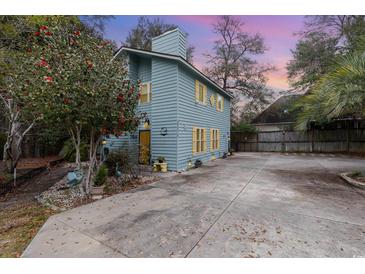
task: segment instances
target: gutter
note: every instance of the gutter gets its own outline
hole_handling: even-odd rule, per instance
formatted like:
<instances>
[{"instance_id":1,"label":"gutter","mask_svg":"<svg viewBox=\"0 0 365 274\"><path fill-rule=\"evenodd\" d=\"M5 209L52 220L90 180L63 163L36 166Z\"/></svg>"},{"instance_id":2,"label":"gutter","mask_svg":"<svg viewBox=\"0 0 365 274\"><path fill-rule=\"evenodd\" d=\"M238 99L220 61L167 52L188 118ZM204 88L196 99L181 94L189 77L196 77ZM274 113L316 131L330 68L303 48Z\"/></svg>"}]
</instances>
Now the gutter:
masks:
<instances>
[{"instance_id":1,"label":"gutter","mask_svg":"<svg viewBox=\"0 0 365 274\"><path fill-rule=\"evenodd\" d=\"M277 123L253 123L250 125L259 126L263 126L278 125L287 125L294 124L294 122L279 122Z\"/></svg>"}]
</instances>

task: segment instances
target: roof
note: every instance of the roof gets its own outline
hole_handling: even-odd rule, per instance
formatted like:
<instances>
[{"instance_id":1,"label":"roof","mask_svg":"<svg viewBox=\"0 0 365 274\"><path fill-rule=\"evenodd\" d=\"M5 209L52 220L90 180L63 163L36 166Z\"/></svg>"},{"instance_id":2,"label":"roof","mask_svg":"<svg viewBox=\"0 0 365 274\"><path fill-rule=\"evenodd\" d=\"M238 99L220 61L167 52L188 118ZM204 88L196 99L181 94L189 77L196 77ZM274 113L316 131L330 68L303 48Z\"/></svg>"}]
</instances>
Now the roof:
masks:
<instances>
[{"instance_id":1,"label":"roof","mask_svg":"<svg viewBox=\"0 0 365 274\"><path fill-rule=\"evenodd\" d=\"M229 97L229 98L233 98L232 94L222 88L215 82L183 58L181 56L177 55L170 54L153 51L145 50L122 46L116 53L113 58L113 59L119 54L123 51L136 54L155 57L163 58L176 61L197 74L208 82L216 88L222 93Z\"/></svg>"},{"instance_id":2,"label":"roof","mask_svg":"<svg viewBox=\"0 0 365 274\"><path fill-rule=\"evenodd\" d=\"M291 109L292 105L303 95L294 94L292 95L285 95L280 97L254 118L251 123L254 124L267 124L286 123L290 123L295 121L296 111Z\"/></svg>"},{"instance_id":3,"label":"roof","mask_svg":"<svg viewBox=\"0 0 365 274\"><path fill-rule=\"evenodd\" d=\"M184 31L180 29L182 28L176 28L165 32L158 36L152 37L152 40L154 40L161 37L176 31L180 31L182 33L186 36L188 34Z\"/></svg>"}]
</instances>

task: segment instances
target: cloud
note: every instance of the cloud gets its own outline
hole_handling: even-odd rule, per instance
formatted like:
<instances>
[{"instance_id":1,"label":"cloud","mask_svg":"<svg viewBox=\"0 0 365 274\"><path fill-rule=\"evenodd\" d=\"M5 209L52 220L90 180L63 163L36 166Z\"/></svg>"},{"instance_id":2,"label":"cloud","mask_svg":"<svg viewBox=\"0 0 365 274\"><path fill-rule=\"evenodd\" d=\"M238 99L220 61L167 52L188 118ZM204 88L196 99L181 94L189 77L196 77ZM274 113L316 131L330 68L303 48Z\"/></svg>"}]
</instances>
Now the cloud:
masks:
<instances>
[{"instance_id":1,"label":"cloud","mask_svg":"<svg viewBox=\"0 0 365 274\"><path fill-rule=\"evenodd\" d=\"M297 39L292 33L300 31L303 26L303 16L237 16L245 22L244 30L250 33L260 33L264 37L265 43L269 50L262 55L253 57L263 64L270 64L276 66L277 71L268 73L268 85L276 88L287 89L288 87L286 72L286 64L291 58L291 54L290 49L294 49ZM217 22L217 16L213 15L206 16L202 15L197 16L191 15L186 16L180 15L172 16L159 16L167 22L177 24L189 33L189 44L195 45L194 60L194 65L200 69L205 68L207 59L204 54L211 52L214 45L214 41L218 38L212 31L212 25ZM117 16L117 20L108 23L107 28L107 37L119 42L124 40L130 28L136 24L138 16Z\"/></svg>"},{"instance_id":2,"label":"cloud","mask_svg":"<svg viewBox=\"0 0 365 274\"><path fill-rule=\"evenodd\" d=\"M285 90L289 88L288 80L286 75L272 73L268 73L268 80L267 85L274 88L283 89Z\"/></svg>"}]
</instances>

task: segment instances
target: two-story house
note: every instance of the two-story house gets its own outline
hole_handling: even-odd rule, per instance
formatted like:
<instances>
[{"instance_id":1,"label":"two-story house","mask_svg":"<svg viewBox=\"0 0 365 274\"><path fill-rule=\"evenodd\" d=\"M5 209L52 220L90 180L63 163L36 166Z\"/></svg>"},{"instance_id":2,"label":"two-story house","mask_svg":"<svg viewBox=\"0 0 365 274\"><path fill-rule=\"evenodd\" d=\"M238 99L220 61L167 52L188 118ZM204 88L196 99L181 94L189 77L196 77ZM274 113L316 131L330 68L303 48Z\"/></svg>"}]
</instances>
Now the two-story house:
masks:
<instances>
[{"instance_id":1,"label":"two-story house","mask_svg":"<svg viewBox=\"0 0 365 274\"><path fill-rule=\"evenodd\" d=\"M186 34L179 29L174 29L152 39L152 51L123 47L116 54L126 53L128 57L129 78L133 82L141 81L141 95L138 110L147 113L147 120L140 125L137 132L118 137L111 137L106 140L106 146L109 150L118 149L124 146L128 147L130 152L137 152L141 164L150 164L159 157L164 157L168 165L168 170L177 171L185 170L189 165L199 159L203 162L223 156L224 152L228 152L230 136L230 101L232 96L192 65L186 61Z\"/></svg>"}]
</instances>

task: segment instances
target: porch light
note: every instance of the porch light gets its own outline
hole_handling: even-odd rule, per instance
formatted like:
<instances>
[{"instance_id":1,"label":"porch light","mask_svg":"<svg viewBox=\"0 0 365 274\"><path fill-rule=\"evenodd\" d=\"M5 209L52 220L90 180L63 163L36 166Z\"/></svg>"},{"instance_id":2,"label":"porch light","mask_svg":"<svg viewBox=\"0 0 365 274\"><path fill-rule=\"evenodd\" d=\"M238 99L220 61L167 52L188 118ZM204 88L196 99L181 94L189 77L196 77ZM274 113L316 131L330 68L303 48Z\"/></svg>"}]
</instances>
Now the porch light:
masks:
<instances>
[{"instance_id":1,"label":"porch light","mask_svg":"<svg viewBox=\"0 0 365 274\"><path fill-rule=\"evenodd\" d=\"M148 118L146 118L146 119L143 126L145 128L149 128L150 124L150 122Z\"/></svg>"},{"instance_id":2,"label":"porch light","mask_svg":"<svg viewBox=\"0 0 365 274\"><path fill-rule=\"evenodd\" d=\"M101 142L102 145L106 145L107 143L107 142L104 138Z\"/></svg>"}]
</instances>

